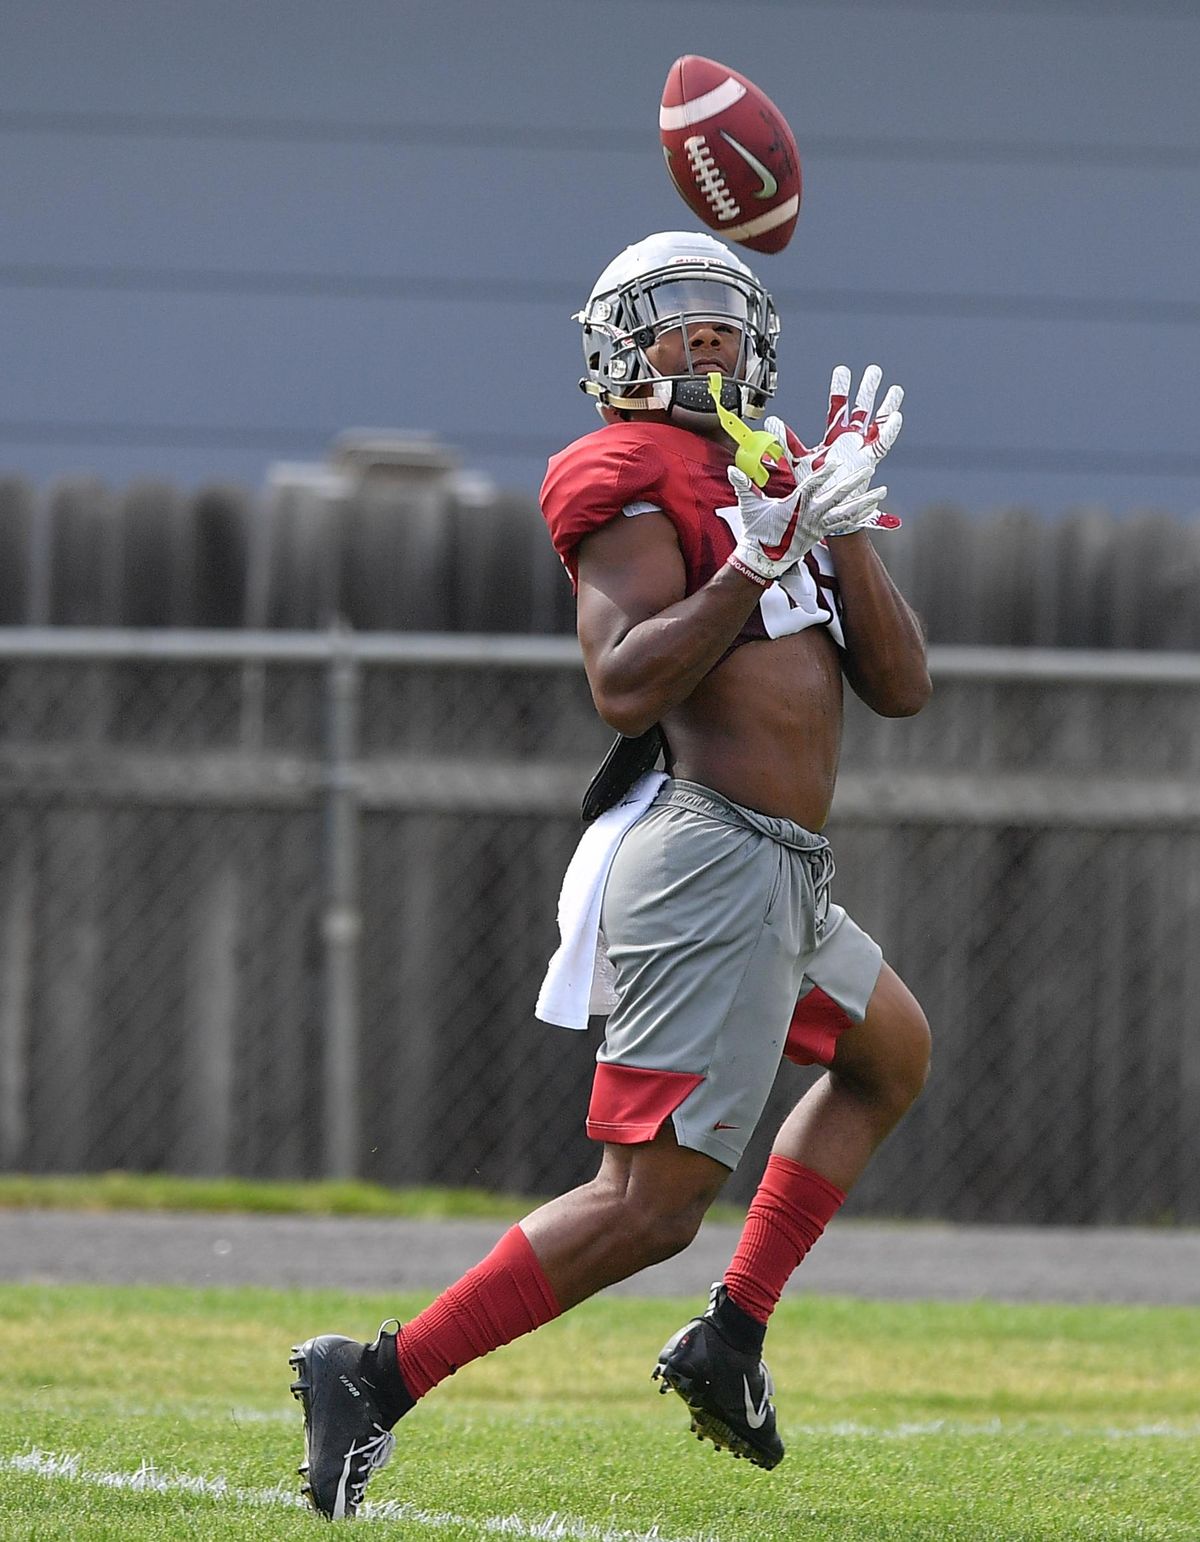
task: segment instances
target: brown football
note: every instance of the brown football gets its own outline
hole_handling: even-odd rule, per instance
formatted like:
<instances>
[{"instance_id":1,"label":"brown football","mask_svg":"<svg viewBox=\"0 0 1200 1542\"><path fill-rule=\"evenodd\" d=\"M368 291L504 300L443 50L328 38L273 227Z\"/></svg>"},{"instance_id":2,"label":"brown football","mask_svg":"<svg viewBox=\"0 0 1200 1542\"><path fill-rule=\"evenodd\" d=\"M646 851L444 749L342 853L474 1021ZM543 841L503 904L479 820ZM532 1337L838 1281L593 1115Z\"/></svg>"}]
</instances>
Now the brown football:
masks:
<instances>
[{"instance_id":1,"label":"brown football","mask_svg":"<svg viewBox=\"0 0 1200 1542\"><path fill-rule=\"evenodd\" d=\"M724 238L760 252L778 252L786 246L794 230L801 200L802 176L796 141L784 115L758 87L734 69L702 56L685 55L672 64L662 94L659 117L660 137L668 171L682 198L705 225Z\"/></svg>"}]
</instances>

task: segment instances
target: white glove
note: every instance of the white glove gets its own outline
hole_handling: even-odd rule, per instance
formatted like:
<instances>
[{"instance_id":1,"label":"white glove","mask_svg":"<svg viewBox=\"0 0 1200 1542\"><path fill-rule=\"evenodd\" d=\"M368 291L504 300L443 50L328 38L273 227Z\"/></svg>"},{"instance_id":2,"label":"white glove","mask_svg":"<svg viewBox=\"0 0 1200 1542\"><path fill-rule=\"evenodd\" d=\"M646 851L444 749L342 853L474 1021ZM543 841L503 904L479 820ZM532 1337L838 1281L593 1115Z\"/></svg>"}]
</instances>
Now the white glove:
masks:
<instances>
[{"instance_id":1,"label":"white glove","mask_svg":"<svg viewBox=\"0 0 1200 1542\"><path fill-rule=\"evenodd\" d=\"M848 498L866 490L877 466L896 441L904 421L899 409L905 394L900 386L891 386L874 418L872 414L883 371L875 364L865 369L852 410L849 405L850 369L839 364L832 373L825 436L815 448L794 459L787 450L788 440L786 427L778 417L766 418L763 427L784 447L788 462L798 480L806 473L834 467ZM830 522L825 534L833 537L866 528L895 529L902 524L898 517L874 507L864 509L856 506L843 508L843 520Z\"/></svg>"},{"instance_id":2,"label":"white glove","mask_svg":"<svg viewBox=\"0 0 1200 1542\"><path fill-rule=\"evenodd\" d=\"M887 491L886 487L865 490L866 477L856 468L848 472L830 463L816 470L794 461L787 448L786 431L778 420L767 420L766 427L777 436L798 483L791 493L781 498L766 497L738 467L728 467L727 475L737 497L743 535L727 563L764 588L781 576L826 536L859 528L871 518ZM778 432L770 426L778 423Z\"/></svg>"},{"instance_id":3,"label":"white glove","mask_svg":"<svg viewBox=\"0 0 1200 1542\"><path fill-rule=\"evenodd\" d=\"M900 386L891 386L878 411L872 418L875 399L883 375L879 366L872 364L865 369L852 410L849 405L851 374L848 366L840 365L833 370L830 386L826 433L820 444L803 458L815 470L833 462L848 472L856 469L865 474L868 480L897 439L903 424L900 408L904 394Z\"/></svg>"}]
</instances>

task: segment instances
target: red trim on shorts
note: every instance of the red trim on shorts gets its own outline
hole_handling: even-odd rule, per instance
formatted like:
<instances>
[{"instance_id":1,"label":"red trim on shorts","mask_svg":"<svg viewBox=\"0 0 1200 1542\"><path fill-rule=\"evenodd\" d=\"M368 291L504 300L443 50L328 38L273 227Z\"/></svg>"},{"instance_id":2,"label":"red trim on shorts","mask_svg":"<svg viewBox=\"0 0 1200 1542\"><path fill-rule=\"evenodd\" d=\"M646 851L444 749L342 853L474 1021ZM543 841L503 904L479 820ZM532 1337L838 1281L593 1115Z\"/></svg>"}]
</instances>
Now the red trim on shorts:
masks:
<instances>
[{"instance_id":1,"label":"red trim on shorts","mask_svg":"<svg viewBox=\"0 0 1200 1542\"><path fill-rule=\"evenodd\" d=\"M586 1124L587 1135L595 1140L620 1144L632 1144L652 1140L683 1101L705 1079L700 1074L632 1067L616 1063L598 1062L596 1070Z\"/></svg>"},{"instance_id":2,"label":"red trim on shorts","mask_svg":"<svg viewBox=\"0 0 1200 1542\"><path fill-rule=\"evenodd\" d=\"M814 987L797 1001L792 1017L784 1050L784 1057L796 1064L831 1064L838 1037L856 1021L820 987Z\"/></svg>"}]
</instances>

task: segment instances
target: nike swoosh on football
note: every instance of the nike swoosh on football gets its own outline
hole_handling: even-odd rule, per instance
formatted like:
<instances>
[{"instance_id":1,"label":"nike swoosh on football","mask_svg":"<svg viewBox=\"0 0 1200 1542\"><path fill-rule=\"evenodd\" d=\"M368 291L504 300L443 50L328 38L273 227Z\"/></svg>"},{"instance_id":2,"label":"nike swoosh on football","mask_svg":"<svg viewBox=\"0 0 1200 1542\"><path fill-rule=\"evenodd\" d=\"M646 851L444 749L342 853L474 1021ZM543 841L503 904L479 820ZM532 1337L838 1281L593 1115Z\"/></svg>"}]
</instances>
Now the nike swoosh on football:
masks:
<instances>
[{"instance_id":1,"label":"nike swoosh on football","mask_svg":"<svg viewBox=\"0 0 1200 1542\"><path fill-rule=\"evenodd\" d=\"M778 184L774 176L753 153L722 129L721 135L735 152L740 155L760 179L761 188L752 195L758 200L766 200L774 197L778 190Z\"/></svg>"},{"instance_id":2,"label":"nike swoosh on football","mask_svg":"<svg viewBox=\"0 0 1200 1542\"><path fill-rule=\"evenodd\" d=\"M780 561L784 558L793 538L798 519L798 506L793 511L780 543L776 545L768 545L760 540L760 548L768 559L774 561Z\"/></svg>"},{"instance_id":3,"label":"nike swoosh on football","mask_svg":"<svg viewBox=\"0 0 1200 1542\"><path fill-rule=\"evenodd\" d=\"M749 1387L747 1378L744 1374L743 1379L744 1388L745 1410L747 1422L752 1429L758 1429L765 1423L769 1409L769 1396L765 1386L760 1407L755 1407Z\"/></svg>"}]
</instances>

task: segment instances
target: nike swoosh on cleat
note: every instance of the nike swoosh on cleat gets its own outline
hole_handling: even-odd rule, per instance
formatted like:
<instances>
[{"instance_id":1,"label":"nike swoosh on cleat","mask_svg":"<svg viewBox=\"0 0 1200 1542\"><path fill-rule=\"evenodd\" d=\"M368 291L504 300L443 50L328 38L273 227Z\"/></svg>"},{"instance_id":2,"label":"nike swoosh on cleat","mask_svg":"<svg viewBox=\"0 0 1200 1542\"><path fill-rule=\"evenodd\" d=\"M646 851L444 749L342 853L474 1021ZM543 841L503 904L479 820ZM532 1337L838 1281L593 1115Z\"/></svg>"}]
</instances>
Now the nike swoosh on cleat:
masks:
<instances>
[{"instance_id":1,"label":"nike swoosh on cleat","mask_svg":"<svg viewBox=\"0 0 1200 1542\"><path fill-rule=\"evenodd\" d=\"M798 519L798 506L793 511L780 542L776 545L768 545L760 540L759 545L765 556L771 561L780 561L784 558L793 538Z\"/></svg>"},{"instance_id":2,"label":"nike swoosh on cleat","mask_svg":"<svg viewBox=\"0 0 1200 1542\"><path fill-rule=\"evenodd\" d=\"M769 1394L765 1386L760 1407L756 1408L754 1404L748 1383L748 1379L744 1374L743 1378L746 1420L751 1429L757 1430L765 1423L769 1410Z\"/></svg>"},{"instance_id":3,"label":"nike swoosh on cleat","mask_svg":"<svg viewBox=\"0 0 1200 1542\"><path fill-rule=\"evenodd\" d=\"M755 155L722 129L721 136L737 154L741 156L759 178L762 187L752 195L758 200L767 200L774 197L778 190L778 184L774 176Z\"/></svg>"}]
</instances>

